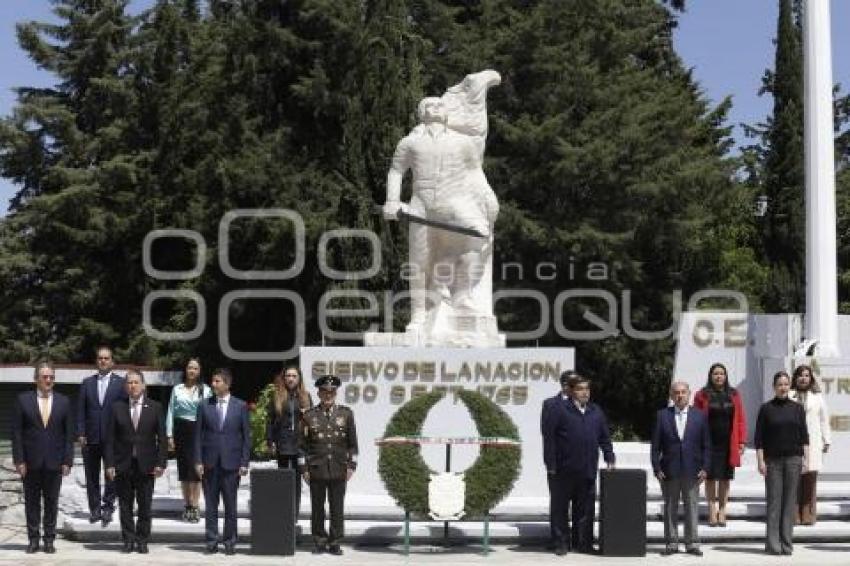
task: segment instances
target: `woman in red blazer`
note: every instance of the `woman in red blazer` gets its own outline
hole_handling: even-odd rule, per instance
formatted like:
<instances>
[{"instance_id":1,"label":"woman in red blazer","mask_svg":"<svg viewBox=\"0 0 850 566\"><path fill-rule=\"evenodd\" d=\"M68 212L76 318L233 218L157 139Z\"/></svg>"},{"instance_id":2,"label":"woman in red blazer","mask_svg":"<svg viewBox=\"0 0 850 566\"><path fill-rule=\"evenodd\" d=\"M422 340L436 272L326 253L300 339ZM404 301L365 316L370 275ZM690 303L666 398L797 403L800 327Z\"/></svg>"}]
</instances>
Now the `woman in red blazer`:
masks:
<instances>
[{"instance_id":1,"label":"woman in red blazer","mask_svg":"<svg viewBox=\"0 0 850 566\"><path fill-rule=\"evenodd\" d=\"M694 407L704 412L708 417L712 446L711 459L706 482L706 497L709 507L709 526L726 526L726 506L729 494L729 482L734 476L734 468L740 466L747 435L746 418L741 397L738 391L729 385L727 370L723 364L715 363L710 367L706 386L694 395Z\"/></svg>"}]
</instances>

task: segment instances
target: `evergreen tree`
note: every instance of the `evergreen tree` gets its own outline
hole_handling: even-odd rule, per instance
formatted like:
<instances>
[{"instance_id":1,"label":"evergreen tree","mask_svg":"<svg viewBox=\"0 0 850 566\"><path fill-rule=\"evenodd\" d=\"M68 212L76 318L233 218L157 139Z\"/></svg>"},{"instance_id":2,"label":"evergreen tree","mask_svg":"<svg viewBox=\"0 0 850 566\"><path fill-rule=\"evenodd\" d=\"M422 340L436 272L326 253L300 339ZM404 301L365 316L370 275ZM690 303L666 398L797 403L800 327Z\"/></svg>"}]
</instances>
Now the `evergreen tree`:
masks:
<instances>
[{"instance_id":1,"label":"evergreen tree","mask_svg":"<svg viewBox=\"0 0 850 566\"><path fill-rule=\"evenodd\" d=\"M743 221L749 196L731 181L734 164L728 157L727 101L711 109L672 48L673 11L654 0L487 1L435 0L261 0L223 1L163 0L137 19L124 14L124 1L60 1L62 26L25 25L20 38L35 60L58 74L58 88L23 92L16 114L2 123L0 173L23 184L12 215L0 228L0 280L8 291L0 315L0 356L16 362L49 344L58 358L89 359L88 346L105 339L117 344L120 358L171 366L192 352L209 364L232 363L219 348L218 304L229 291L260 288L291 290L305 302L307 344L318 344L323 336L315 315L322 295L329 289L403 290L408 286L398 275L407 250L405 227L382 222L372 207L384 201L386 176L394 146L413 126L415 105L423 95L438 95L469 73L493 67L504 80L490 95L490 134L484 169L501 203L496 246L496 288L531 288L543 291L551 305L562 290L578 287L609 291L615 298L618 333L626 330L622 310L630 292L629 319L638 330L662 331L674 322L676 294L745 281L753 274L738 244L750 237ZM652 411L665 396L672 359L672 337L648 342L619 335L596 341L573 341L581 369L596 379L595 393L615 414L647 416L619 424L627 431L647 432ZM229 211L246 208L295 210L304 221L307 254L301 275L282 281L250 281L230 277L218 269L219 222ZM142 299L149 290L192 289L204 297L208 311L206 331L193 343L151 341L140 327ZM227 315L231 346L242 351L279 351L290 347L302 324L283 300L236 301ZM140 254L145 233L157 228L184 228L198 231L209 246L202 276L188 281L157 281L143 275ZM383 270L369 281L332 281L320 272L316 250L320 235L337 228L373 229L382 237ZM294 263L293 226L277 219L241 219L230 224L228 258L240 270L280 270ZM184 332L193 327L197 316L191 302L158 305L153 314L155 328ZM370 260L361 241L335 241L326 262L336 269L362 270ZM194 263L190 246L167 239L153 248L158 269L186 269ZM499 303L500 325L517 330L538 326L539 311L522 301ZM600 313L598 300L581 297L568 301L557 315L570 330L598 330L583 317L588 309ZM265 382L274 362L236 365L241 393L250 396L252 383ZM500 266L511 261L525 265L524 280L502 277ZM564 345L551 320L541 344ZM556 278L536 278L535 266L554 264ZM336 330L363 330L367 319L340 322ZM364 307L357 301L339 301L331 308ZM603 272L588 276L590 262L604 264Z\"/></svg>"},{"instance_id":2,"label":"evergreen tree","mask_svg":"<svg viewBox=\"0 0 850 566\"><path fill-rule=\"evenodd\" d=\"M492 91L491 118L485 171L501 202L496 245L496 287L536 288L546 293L551 306L560 291L575 288L609 291L616 301L616 334L605 340L573 341L580 369L597 379L596 394L617 414L635 414L628 407L653 406L665 396L672 359L672 338L650 342L623 337L622 305L626 293L631 293L630 321L638 329L658 332L673 324L675 291L681 289L686 299L693 292L742 278L745 261L729 257L736 221L750 210L736 204L730 217L728 203L743 203L740 189L731 181L734 162L727 157L730 128L723 126L729 101L711 110L672 48L673 15L655 2L587 1L535 2L429 3L426 13L452 16L453 26L441 25L444 35L425 59L424 72L456 76L488 66L501 71L504 83ZM584 318L585 311L608 313L603 302L589 298L568 300L560 314L567 329L587 331L599 330ZM523 329L536 326L539 309L532 300L500 303L501 322L510 328ZM525 264L525 280L500 279L499 266L508 262ZM550 262L557 267L557 278L540 282L532 275L538 262ZM596 261L608 269L602 281L587 277L587 266ZM619 424L645 434L652 417ZM539 344L564 344L551 325Z\"/></svg>"},{"instance_id":3,"label":"evergreen tree","mask_svg":"<svg viewBox=\"0 0 850 566\"><path fill-rule=\"evenodd\" d=\"M837 252L839 312L843 314L850 314L850 95L837 96L835 107L836 141L836 207L838 220L837 229Z\"/></svg>"},{"instance_id":4,"label":"evergreen tree","mask_svg":"<svg viewBox=\"0 0 850 566\"><path fill-rule=\"evenodd\" d=\"M763 169L760 174L762 194L767 197L768 208L762 224L764 256L770 272L763 298L764 307L770 312L800 312L804 311L805 267L804 261L805 235L803 118L803 69L799 4L795 6L792 0L780 0L777 33L775 67L773 72L766 72L761 93L772 94L774 103L772 115L760 132L763 140Z\"/></svg>"},{"instance_id":5,"label":"evergreen tree","mask_svg":"<svg viewBox=\"0 0 850 566\"><path fill-rule=\"evenodd\" d=\"M14 198L6 225L7 246L17 252L3 270L4 299L11 307L4 317L4 333L8 336L18 328L26 326L25 343L19 343L10 351L31 356L50 348L58 359L90 358L90 349L98 342L115 340L123 326L138 324L130 316L116 325L114 312L128 314L139 309L132 301L138 279L121 243L125 233L132 228L133 179L140 172L124 152L133 142L128 136L126 117L133 114L134 97L125 75L132 21L124 12L126 2L114 0L55 0L54 12L64 21L57 25L32 22L17 26L19 42L37 64L55 74L60 81L54 89L19 89L19 105L0 127L0 145L6 150L0 158L0 172L23 187Z\"/></svg>"}]
</instances>

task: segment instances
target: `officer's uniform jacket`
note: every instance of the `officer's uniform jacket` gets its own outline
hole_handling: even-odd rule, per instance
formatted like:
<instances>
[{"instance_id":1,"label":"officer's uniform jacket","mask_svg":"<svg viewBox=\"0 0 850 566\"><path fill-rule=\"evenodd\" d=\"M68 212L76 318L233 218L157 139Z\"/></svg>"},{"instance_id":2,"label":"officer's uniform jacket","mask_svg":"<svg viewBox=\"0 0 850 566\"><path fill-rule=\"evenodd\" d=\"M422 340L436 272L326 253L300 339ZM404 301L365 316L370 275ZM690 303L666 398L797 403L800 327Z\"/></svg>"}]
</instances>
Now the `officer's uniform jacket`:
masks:
<instances>
[{"instance_id":1,"label":"officer's uniform jacket","mask_svg":"<svg viewBox=\"0 0 850 566\"><path fill-rule=\"evenodd\" d=\"M299 437L299 470L309 472L311 480L334 480L345 479L348 469L355 470L357 462L358 446L353 412L349 407L333 404L328 415L322 405L318 404L310 409L304 414L302 428Z\"/></svg>"}]
</instances>

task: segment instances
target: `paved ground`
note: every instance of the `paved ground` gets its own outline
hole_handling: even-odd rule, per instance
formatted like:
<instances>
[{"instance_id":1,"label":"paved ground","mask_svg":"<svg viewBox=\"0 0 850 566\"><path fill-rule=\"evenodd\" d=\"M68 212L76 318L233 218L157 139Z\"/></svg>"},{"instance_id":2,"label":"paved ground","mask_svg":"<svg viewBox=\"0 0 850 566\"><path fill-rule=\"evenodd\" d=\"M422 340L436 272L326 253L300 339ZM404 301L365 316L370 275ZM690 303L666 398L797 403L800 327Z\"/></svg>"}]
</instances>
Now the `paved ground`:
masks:
<instances>
[{"instance_id":1,"label":"paved ground","mask_svg":"<svg viewBox=\"0 0 850 566\"><path fill-rule=\"evenodd\" d=\"M564 558L555 556L538 546L496 545L488 557L482 556L480 547L472 546L445 548L434 546L414 546L409 557L403 555L401 545L377 546L344 546L345 556L312 556L309 547L300 548L294 557L260 557L251 555L247 545L242 545L235 557L217 555L209 557L202 554L202 544L151 544L149 556L120 554L118 543L80 543L59 539L56 544L57 554L51 556L41 553L34 555L25 555L26 536L22 529L0 526L0 564L22 564L84 566L103 564L131 565L154 564L222 564L347 565L405 564L500 565L518 566L531 563L540 564L591 564L612 565L667 564L671 565L692 564L738 566L772 564L816 565L821 566L850 564L850 544L826 543L796 545L793 557L765 556L760 543L720 544L704 544L705 557L701 558L684 555L663 558L658 555L659 546L651 546L645 558L617 558L571 554Z\"/></svg>"}]
</instances>

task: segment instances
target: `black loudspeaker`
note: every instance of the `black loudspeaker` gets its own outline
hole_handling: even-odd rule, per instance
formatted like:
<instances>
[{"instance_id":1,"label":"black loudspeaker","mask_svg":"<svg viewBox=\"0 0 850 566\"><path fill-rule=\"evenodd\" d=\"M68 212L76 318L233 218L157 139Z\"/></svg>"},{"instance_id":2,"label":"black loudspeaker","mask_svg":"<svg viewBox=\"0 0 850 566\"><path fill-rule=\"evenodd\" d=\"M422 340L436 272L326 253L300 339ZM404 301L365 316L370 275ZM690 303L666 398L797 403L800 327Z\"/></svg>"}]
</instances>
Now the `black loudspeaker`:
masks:
<instances>
[{"instance_id":1,"label":"black loudspeaker","mask_svg":"<svg viewBox=\"0 0 850 566\"><path fill-rule=\"evenodd\" d=\"M295 523L295 483L298 479L293 469L269 469L252 469L250 479L251 503L250 507L251 527L251 549L253 554L262 555L277 555L290 556L294 555L296 534Z\"/></svg>"},{"instance_id":2,"label":"black loudspeaker","mask_svg":"<svg viewBox=\"0 0 850 566\"><path fill-rule=\"evenodd\" d=\"M600 550L604 556L630 557L641 557L646 555L646 507L647 479L645 470L636 469L601 470L600 487Z\"/></svg>"}]
</instances>

